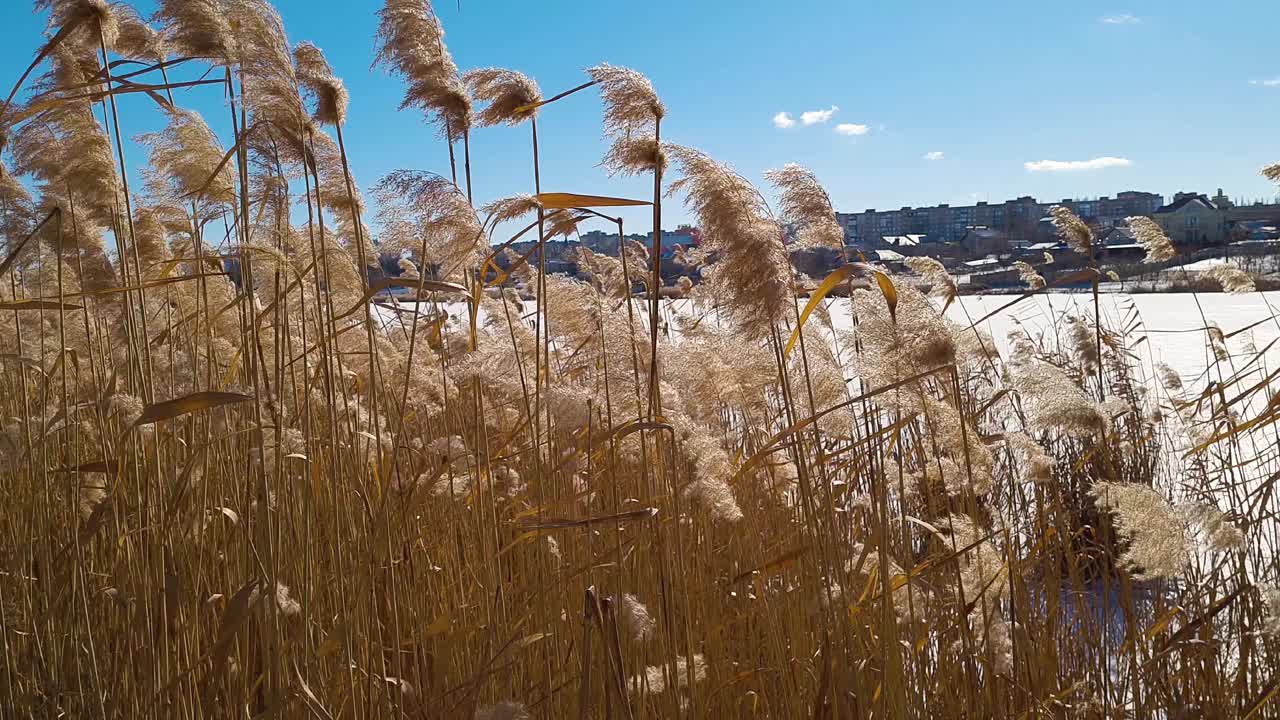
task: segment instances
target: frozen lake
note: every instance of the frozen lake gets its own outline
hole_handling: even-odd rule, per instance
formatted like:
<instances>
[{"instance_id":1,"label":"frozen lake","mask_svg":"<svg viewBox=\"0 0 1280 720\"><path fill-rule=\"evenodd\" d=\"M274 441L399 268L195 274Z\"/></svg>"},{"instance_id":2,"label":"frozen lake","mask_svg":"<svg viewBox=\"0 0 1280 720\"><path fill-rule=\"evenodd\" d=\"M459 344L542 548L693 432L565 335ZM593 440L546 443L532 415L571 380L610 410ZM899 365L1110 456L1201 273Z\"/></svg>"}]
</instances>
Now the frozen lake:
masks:
<instances>
[{"instance_id":1,"label":"frozen lake","mask_svg":"<svg viewBox=\"0 0 1280 720\"><path fill-rule=\"evenodd\" d=\"M1274 367L1280 355L1280 292L1241 294L1213 293L1104 293L1099 296L1104 325L1107 329L1130 328L1129 343L1146 369L1163 362L1177 371L1187 385L1199 388L1212 378L1205 375L1213 360L1206 327L1215 324L1226 337L1231 358L1227 366L1261 376L1267 368ZM1091 293L1056 292L1029 297L979 323L991 335L1003 356L1008 350L1008 332L1019 325L1033 336L1047 330L1046 337L1062 336L1052 330L1068 316L1083 316L1093 322L1093 301ZM1015 295L975 295L958 297L946 313L956 323L967 326L1016 299ZM835 327L844 329L852 326L846 298L827 300ZM665 319L687 311L687 300L662 300L662 309ZM447 308L455 323L464 323L465 305L450 303ZM388 323L394 315L390 310L375 306L375 313ZM646 317L646 302L637 300L637 319ZM533 312L530 300L526 312ZM1258 359L1255 350L1264 352Z\"/></svg>"},{"instance_id":2,"label":"frozen lake","mask_svg":"<svg viewBox=\"0 0 1280 720\"><path fill-rule=\"evenodd\" d=\"M1246 294L1202 293L1100 294L1104 328L1133 327L1130 344L1147 367L1161 361L1175 369L1187 385L1202 386L1207 380L1205 374L1213 359L1205 326L1215 324L1224 332L1231 357L1230 365L1241 371L1256 356L1254 348L1266 353L1248 369L1251 374L1275 365L1280 356L1280 319L1276 316L1280 303L1280 292ZM1026 299L980 323L996 341L1003 355L1008 346L1007 337L1009 330L1020 324L1033 334L1061 322L1065 315L1093 316L1093 299L1090 293L1051 293ZM948 311L949 319L968 325L1014 299L1010 296L968 296L959 298Z\"/></svg>"}]
</instances>

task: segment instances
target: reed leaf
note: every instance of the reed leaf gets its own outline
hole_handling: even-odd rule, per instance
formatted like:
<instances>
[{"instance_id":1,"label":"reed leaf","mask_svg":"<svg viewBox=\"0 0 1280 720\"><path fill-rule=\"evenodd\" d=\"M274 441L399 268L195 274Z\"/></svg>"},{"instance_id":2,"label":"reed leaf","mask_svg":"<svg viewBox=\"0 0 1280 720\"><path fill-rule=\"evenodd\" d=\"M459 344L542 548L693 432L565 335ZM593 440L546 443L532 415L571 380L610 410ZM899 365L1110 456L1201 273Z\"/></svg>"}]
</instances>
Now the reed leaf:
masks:
<instances>
[{"instance_id":1,"label":"reed leaf","mask_svg":"<svg viewBox=\"0 0 1280 720\"><path fill-rule=\"evenodd\" d=\"M134 424L135 427L159 422L225 405L249 401L254 399L250 396L238 393L211 391L201 391L178 398L153 404L146 406Z\"/></svg>"}]
</instances>

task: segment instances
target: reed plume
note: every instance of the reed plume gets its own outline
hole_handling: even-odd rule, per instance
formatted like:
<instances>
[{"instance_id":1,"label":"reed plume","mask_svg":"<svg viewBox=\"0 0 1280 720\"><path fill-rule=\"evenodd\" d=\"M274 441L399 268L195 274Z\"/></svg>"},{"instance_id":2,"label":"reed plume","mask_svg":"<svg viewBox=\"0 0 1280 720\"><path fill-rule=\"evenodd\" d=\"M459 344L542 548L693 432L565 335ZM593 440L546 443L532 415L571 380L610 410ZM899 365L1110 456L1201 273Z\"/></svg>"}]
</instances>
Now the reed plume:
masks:
<instances>
[{"instance_id":1,"label":"reed plume","mask_svg":"<svg viewBox=\"0 0 1280 720\"><path fill-rule=\"evenodd\" d=\"M155 31L125 4L86 0L40 0L54 31L5 127L14 171L0 164L0 484L7 506L0 519L0 706L13 716L217 716L227 707L255 716L444 717L1037 716L1266 716L1280 633L1280 579L1272 563L1275 388L1262 338L1271 320L1197 319L1205 334L1170 334L1121 298L1117 323L1064 292L957 301L955 281L937 259L911 257L904 277L863 266L816 302L791 297L816 282L789 265L786 240L840 244L830 201L812 173L792 165L767 175L780 189L779 212L729 166L694 150L659 143L670 119L648 80L634 71L601 64L571 93L600 84L611 174L654 173L654 243L627 238L621 218L542 206L536 194L509 195L475 208L457 182L426 172L392 171L364 201L341 133L359 121L332 67L313 44L291 45L280 17L265 0L160 0ZM469 141L473 102L444 46L441 23L424 0L381 3L377 62L408 83L404 106L426 112L449 140ZM472 74L484 124L535 122L533 82L506 70ZM660 202L668 161L702 234L700 247L662 247ZM150 122L132 150L113 111L117 101ZM1073 248L1098 246L1079 220L1054 212ZM586 230L589 217L607 223L602 245L549 242ZM1170 242L1130 221L1152 262L1168 257ZM232 116L208 123L179 104L221 101ZM1236 268L1205 276L1235 288L1251 287ZM632 288L648 292L649 317L637 316ZM989 325L1015 325L1007 343L992 342ZM1206 351L1190 361L1168 337ZM551 271L558 250L577 277ZM167 67L199 80L169 83ZM1150 359L1166 355L1185 375Z\"/></svg>"},{"instance_id":2,"label":"reed plume","mask_svg":"<svg viewBox=\"0 0 1280 720\"><path fill-rule=\"evenodd\" d=\"M1073 250L1091 258L1095 238L1092 229L1069 209L1063 206L1052 206L1049 211L1051 220L1061 239Z\"/></svg>"},{"instance_id":3,"label":"reed plume","mask_svg":"<svg viewBox=\"0 0 1280 720\"><path fill-rule=\"evenodd\" d=\"M764 176L781 191L781 208L783 221L793 226L796 233L795 249L815 247L842 248L844 244L844 234L835 217L830 198L812 171L795 164L788 164L781 169L767 171Z\"/></svg>"},{"instance_id":4,"label":"reed plume","mask_svg":"<svg viewBox=\"0 0 1280 720\"><path fill-rule=\"evenodd\" d=\"M488 220L487 224L496 225L518 219L536 213L542 206L535 195L522 194L509 197L496 199L482 206L480 210Z\"/></svg>"},{"instance_id":5,"label":"reed plume","mask_svg":"<svg viewBox=\"0 0 1280 720\"><path fill-rule=\"evenodd\" d=\"M216 64L230 64L233 58L231 32L226 3L222 0L158 0L155 18L163 35L174 52L184 56L199 57Z\"/></svg>"},{"instance_id":6,"label":"reed plume","mask_svg":"<svg viewBox=\"0 0 1280 720\"><path fill-rule=\"evenodd\" d=\"M169 259L171 255L166 239L167 231L158 211L140 203L135 207L134 224L134 241L137 245L137 252L142 265L141 271L144 277L148 276L149 270L158 271L158 265Z\"/></svg>"},{"instance_id":7,"label":"reed plume","mask_svg":"<svg viewBox=\"0 0 1280 720\"><path fill-rule=\"evenodd\" d=\"M1045 280L1040 274L1036 272L1035 268L1029 264L1023 261L1015 261L1012 266L1018 271L1020 280L1025 283L1033 290L1045 287Z\"/></svg>"},{"instance_id":8,"label":"reed plume","mask_svg":"<svg viewBox=\"0 0 1280 720\"><path fill-rule=\"evenodd\" d=\"M0 234L11 251L15 246L39 220L35 217L35 205L30 192L9 169L4 163L0 163Z\"/></svg>"},{"instance_id":9,"label":"reed plume","mask_svg":"<svg viewBox=\"0 0 1280 720\"><path fill-rule=\"evenodd\" d=\"M93 108L81 91L63 89L92 81L97 66L92 51L63 44L53 51L50 70L37 80L33 89L37 92L68 97L42 113L37 118L22 125L13 133L12 144L16 173L32 175L46 189L75 200L79 211L105 227L113 227L120 187L112 145L105 131L94 115Z\"/></svg>"},{"instance_id":10,"label":"reed plume","mask_svg":"<svg viewBox=\"0 0 1280 720\"><path fill-rule=\"evenodd\" d=\"M487 103L475 116L476 124L481 127L493 126L500 124L514 125L536 116L538 109L526 107L538 103L543 99L535 81L520 72L502 68L490 67L467 71L461 79L474 99L482 103Z\"/></svg>"},{"instance_id":11,"label":"reed plume","mask_svg":"<svg viewBox=\"0 0 1280 720\"><path fill-rule=\"evenodd\" d=\"M879 290L855 290L851 304L859 319L857 333L863 349L857 361L861 374L872 387L882 387L952 362L955 357L955 341L949 327L934 307L919 291L907 286L899 286L896 311L891 312Z\"/></svg>"},{"instance_id":12,"label":"reed plume","mask_svg":"<svg viewBox=\"0 0 1280 720\"><path fill-rule=\"evenodd\" d=\"M1175 392L1183 390L1183 383L1179 374L1168 365L1164 363L1160 363L1156 365L1156 370L1163 386L1168 390Z\"/></svg>"},{"instance_id":13,"label":"reed plume","mask_svg":"<svg viewBox=\"0 0 1280 720\"><path fill-rule=\"evenodd\" d=\"M434 174L416 171L400 170L385 176L374 190L381 204L380 218L386 227L383 234L383 252L420 253L419 243L425 243L426 255L418 258L418 263L435 265L442 279L464 277L469 269L478 267L483 257L480 243L484 234L475 212L463 193L450 180Z\"/></svg>"},{"instance_id":14,"label":"reed plume","mask_svg":"<svg viewBox=\"0 0 1280 720\"><path fill-rule=\"evenodd\" d=\"M547 216L548 222L543 234L546 240L551 240L557 237L569 238L577 233L579 224L593 217L587 213L568 210L559 210Z\"/></svg>"},{"instance_id":15,"label":"reed plume","mask_svg":"<svg viewBox=\"0 0 1280 720\"><path fill-rule=\"evenodd\" d=\"M399 108L416 108L439 121L441 135L452 141L461 139L472 125L472 107L470 98L459 76L458 69L444 43L444 31L428 0L387 0L379 14L380 23L376 38L376 65L385 65L409 85Z\"/></svg>"},{"instance_id":16,"label":"reed plume","mask_svg":"<svg viewBox=\"0 0 1280 720\"><path fill-rule=\"evenodd\" d=\"M1158 224L1147 217L1142 216L1128 217L1126 221L1138 242L1145 249L1144 263L1156 263L1168 261L1176 256L1176 251L1171 241Z\"/></svg>"},{"instance_id":17,"label":"reed plume","mask_svg":"<svg viewBox=\"0 0 1280 720\"><path fill-rule=\"evenodd\" d=\"M601 163L612 176L631 176L656 172L665 172L668 162L665 150L661 147L659 142L651 135L633 135L627 134L615 138Z\"/></svg>"},{"instance_id":18,"label":"reed plume","mask_svg":"<svg viewBox=\"0 0 1280 720\"><path fill-rule=\"evenodd\" d=\"M656 630L656 622L652 617L647 607L637 599L635 595L625 592L617 602L618 618L627 636L632 642L641 643L650 637Z\"/></svg>"},{"instance_id":19,"label":"reed plume","mask_svg":"<svg viewBox=\"0 0 1280 720\"><path fill-rule=\"evenodd\" d=\"M1204 276L1219 283L1225 293L1247 293L1254 292L1256 288L1253 278L1250 274L1233 265L1224 264L1216 266L1205 272Z\"/></svg>"},{"instance_id":20,"label":"reed plume","mask_svg":"<svg viewBox=\"0 0 1280 720\"><path fill-rule=\"evenodd\" d=\"M605 107L604 120L606 134L626 136L648 132L651 136L653 127L666 115L666 109L649 79L635 70L603 63L586 70L594 82L600 86Z\"/></svg>"},{"instance_id":21,"label":"reed plume","mask_svg":"<svg viewBox=\"0 0 1280 720\"><path fill-rule=\"evenodd\" d=\"M76 27L67 43L86 45L91 48L96 48L101 41L108 48L112 48L118 35L119 29L114 5L104 0L35 0L34 7L36 12L49 12L48 28L51 34L64 27Z\"/></svg>"},{"instance_id":22,"label":"reed plume","mask_svg":"<svg viewBox=\"0 0 1280 720\"><path fill-rule=\"evenodd\" d=\"M705 680L707 675L707 665L704 656L696 653L691 659L684 656L677 657L675 664L675 671L673 679L677 686L683 688L687 687L691 676L694 683L699 683ZM632 693L660 695L667 689L667 681L664 666L649 666L639 675L630 681L630 688Z\"/></svg>"},{"instance_id":23,"label":"reed plume","mask_svg":"<svg viewBox=\"0 0 1280 720\"><path fill-rule=\"evenodd\" d=\"M311 93L315 101L314 115L317 121L323 124L338 125L345 123L349 100L349 95L343 82L337 77L320 49L311 43L304 42L297 45L294 50L294 58L297 75L304 88Z\"/></svg>"},{"instance_id":24,"label":"reed plume","mask_svg":"<svg viewBox=\"0 0 1280 720\"><path fill-rule=\"evenodd\" d=\"M1014 356L1012 366L1013 386L1019 390L1027 413L1027 421L1032 428L1040 430L1055 430L1074 436L1086 436L1107 429L1110 423L1106 414L1098 404L1092 401L1076 383L1059 367L1034 357Z\"/></svg>"},{"instance_id":25,"label":"reed plume","mask_svg":"<svg viewBox=\"0 0 1280 720\"><path fill-rule=\"evenodd\" d=\"M309 134L312 165L316 180L320 206L334 215L336 236L355 257L364 259L365 264L369 266L376 264L377 253L371 243L372 233L363 223L366 207L363 195L351 176L340 146L325 133L316 131Z\"/></svg>"},{"instance_id":26,"label":"reed plume","mask_svg":"<svg viewBox=\"0 0 1280 720\"><path fill-rule=\"evenodd\" d=\"M722 309L734 327L754 337L763 337L784 317L790 295L790 267L782 241L782 228L769 214L767 205L753 186L728 166L695 149L675 145L669 150L684 176L670 185L669 193L685 192L685 203L697 218L702 238L702 249L718 259L702 271L723 303Z\"/></svg>"},{"instance_id":27,"label":"reed plume","mask_svg":"<svg viewBox=\"0 0 1280 720\"><path fill-rule=\"evenodd\" d=\"M147 189L154 203L187 212L194 206L198 224L205 224L234 206L237 198L234 163L222 163L225 152L217 137L198 113L177 108L169 114L168 123L162 131L142 135L137 139L148 151L149 165L143 170Z\"/></svg>"},{"instance_id":28,"label":"reed plume","mask_svg":"<svg viewBox=\"0 0 1280 720\"><path fill-rule=\"evenodd\" d=\"M136 9L123 2L113 2L111 7L118 29L113 48L115 52L124 57L158 63L163 61L169 56L170 48L168 40L161 32L149 25Z\"/></svg>"},{"instance_id":29,"label":"reed plume","mask_svg":"<svg viewBox=\"0 0 1280 720\"><path fill-rule=\"evenodd\" d=\"M906 258L905 264L914 271L920 274L925 283L930 285L930 294L940 298L948 305L954 300L958 292L955 281L942 263L933 258L922 256Z\"/></svg>"},{"instance_id":30,"label":"reed plume","mask_svg":"<svg viewBox=\"0 0 1280 720\"><path fill-rule=\"evenodd\" d=\"M1100 508L1114 513L1118 532L1129 544L1122 557L1126 568L1140 579L1168 578L1180 575L1188 559L1188 540L1185 522L1172 505L1156 490L1139 485L1103 482L1094 486L1092 493Z\"/></svg>"}]
</instances>

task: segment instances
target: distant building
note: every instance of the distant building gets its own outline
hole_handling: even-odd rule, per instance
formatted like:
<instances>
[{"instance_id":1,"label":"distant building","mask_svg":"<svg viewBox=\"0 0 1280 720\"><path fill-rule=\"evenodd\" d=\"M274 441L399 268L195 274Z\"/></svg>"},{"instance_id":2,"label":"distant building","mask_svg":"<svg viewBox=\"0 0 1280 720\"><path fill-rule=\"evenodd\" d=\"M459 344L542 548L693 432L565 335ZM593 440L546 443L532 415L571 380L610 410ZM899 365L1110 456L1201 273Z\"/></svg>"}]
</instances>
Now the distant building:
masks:
<instances>
[{"instance_id":1,"label":"distant building","mask_svg":"<svg viewBox=\"0 0 1280 720\"><path fill-rule=\"evenodd\" d=\"M1262 221L1271 224L1280 224L1280 204L1272 203L1255 202L1247 205L1228 204L1225 208L1228 222L1239 222Z\"/></svg>"},{"instance_id":2,"label":"distant building","mask_svg":"<svg viewBox=\"0 0 1280 720\"><path fill-rule=\"evenodd\" d=\"M990 270L1000 267L999 259L994 257L988 257L981 259L963 262L963 266L975 271L982 270Z\"/></svg>"},{"instance_id":3,"label":"distant building","mask_svg":"<svg viewBox=\"0 0 1280 720\"><path fill-rule=\"evenodd\" d=\"M1065 243L1060 240L1049 240L1031 244L1023 250L1028 253L1039 253L1048 252L1050 253L1066 249Z\"/></svg>"},{"instance_id":4,"label":"distant building","mask_svg":"<svg viewBox=\"0 0 1280 720\"><path fill-rule=\"evenodd\" d=\"M1161 195L1127 190L1115 196L1086 200L1064 200L1059 203L1041 203L1029 195L995 204L980 202L974 205L952 207L946 204L923 208L904 207L897 210L883 211L869 209L861 213L837 213L837 219L845 231L846 244L868 249L883 245L883 238L924 235L933 243L959 243L970 227L984 227L1001 232L1014 244L1034 242L1039 221L1046 216L1053 204L1065 205L1091 224L1103 228L1114 226L1128 216L1150 215L1164 203Z\"/></svg>"},{"instance_id":5,"label":"distant building","mask_svg":"<svg viewBox=\"0 0 1280 720\"><path fill-rule=\"evenodd\" d=\"M1103 197L1093 200L1064 200L1059 204L1067 207L1089 224L1104 230L1120 224L1127 218L1133 216L1151 216L1163 203L1162 196L1152 193L1128 191L1116 194L1115 198Z\"/></svg>"},{"instance_id":6,"label":"distant building","mask_svg":"<svg viewBox=\"0 0 1280 720\"><path fill-rule=\"evenodd\" d=\"M583 246L596 253L616 255L618 247L618 234L606 232L601 230L594 230L579 234L580 240Z\"/></svg>"},{"instance_id":7,"label":"distant building","mask_svg":"<svg viewBox=\"0 0 1280 720\"><path fill-rule=\"evenodd\" d=\"M1137 260L1145 256L1146 250L1138 241L1131 228L1126 225L1119 225L1111 228L1101 235L1098 240L1102 247L1103 256L1108 259L1115 260Z\"/></svg>"},{"instance_id":8,"label":"distant building","mask_svg":"<svg viewBox=\"0 0 1280 720\"><path fill-rule=\"evenodd\" d=\"M1176 245L1199 247L1224 244L1228 239L1226 212L1203 194L1181 192L1176 194L1172 202L1159 208L1153 213L1152 217Z\"/></svg>"},{"instance_id":9,"label":"distant building","mask_svg":"<svg viewBox=\"0 0 1280 720\"><path fill-rule=\"evenodd\" d=\"M1014 247L1009 235L1002 231L986 227L969 227L958 243L965 249L973 254L1006 253ZM1025 246L1030 243L1020 242L1019 245Z\"/></svg>"},{"instance_id":10,"label":"distant building","mask_svg":"<svg viewBox=\"0 0 1280 720\"><path fill-rule=\"evenodd\" d=\"M1113 248L1129 246L1139 246L1137 239L1132 230L1126 225L1121 225L1109 229L1099 237L1099 241L1104 247Z\"/></svg>"},{"instance_id":11,"label":"distant building","mask_svg":"<svg viewBox=\"0 0 1280 720\"><path fill-rule=\"evenodd\" d=\"M872 251L880 262L892 265L900 265L905 262L906 256L893 250L887 249L881 249Z\"/></svg>"},{"instance_id":12,"label":"distant building","mask_svg":"<svg viewBox=\"0 0 1280 720\"><path fill-rule=\"evenodd\" d=\"M696 228L686 225L682 225L673 230L664 230L662 234L662 258L669 258L674 254L676 245L683 245L686 249L699 244L698 232ZM618 251L618 233L600 230L593 230L579 234L579 238L582 245L594 252L616 256ZM651 252L653 247L653 233L650 231L644 234L627 234L624 239L639 243Z\"/></svg>"},{"instance_id":13,"label":"distant building","mask_svg":"<svg viewBox=\"0 0 1280 720\"><path fill-rule=\"evenodd\" d=\"M1215 196L1211 200L1216 207L1225 211L1234 207L1234 203L1225 195L1222 188L1218 188Z\"/></svg>"},{"instance_id":14,"label":"distant building","mask_svg":"<svg viewBox=\"0 0 1280 720\"><path fill-rule=\"evenodd\" d=\"M687 225L682 225L673 230L662 230L662 258L668 258L672 256L676 245L682 245L687 249L699 244L700 240L697 229ZM652 253L653 243L653 233L651 231L645 234L643 243Z\"/></svg>"},{"instance_id":15,"label":"distant building","mask_svg":"<svg viewBox=\"0 0 1280 720\"><path fill-rule=\"evenodd\" d=\"M928 242L927 236L919 234L909 234L897 236L893 235L887 236L882 236L880 246L885 247L905 248L912 247L917 247Z\"/></svg>"}]
</instances>

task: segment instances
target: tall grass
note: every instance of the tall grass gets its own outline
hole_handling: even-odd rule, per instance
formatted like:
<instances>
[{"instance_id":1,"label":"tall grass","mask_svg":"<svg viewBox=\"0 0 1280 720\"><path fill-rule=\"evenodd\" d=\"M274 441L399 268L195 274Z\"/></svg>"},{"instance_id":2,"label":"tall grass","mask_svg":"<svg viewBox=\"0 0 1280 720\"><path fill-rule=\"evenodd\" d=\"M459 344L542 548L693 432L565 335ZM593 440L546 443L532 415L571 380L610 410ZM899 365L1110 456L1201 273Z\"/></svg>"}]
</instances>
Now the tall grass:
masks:
<instances>
[{"instance_id":1,"label":"tall grass","mask_svg":"<svg viewBox=\"0 0 1280 720\"><path fill-rule=\"evenodd\" d=\"M426 0L385 0L376 57L407 83L404 105L439 125L451 172L396 171L377 183L375 234L343 138L348 92L316 46L291 43L266 0L161 0L154 30L127 6L94 0L39 0L52 19L48 36L0 114L11 155L0 176L0 422L0 655L0 715L7 717L634 718L1277 717L1280 604L1276 564L1277 384L1264 349L1240 347L1248 330L1202 322L1209 371L1190 379L1141 359L1151 335L1136 312L1104 326L1094 268L1091 310L1012 335L1001 355L982 318L953 322L956 284L937 261L915 260L910 277L855 263L816 283L793 270L790 250L842 241L829 199L813 173L794 165L769 173L778 207L723 161L660 140L667 113L649 80L629 69L597 65L583 84L544 101L534 81L512 70L457 71ZM611 197L542 195L535 112L553 134L561 96L600 88L611 173L653 175L654 248L627 244ZM471 130L530 120L532 177L507 179L516 195L476 208L471 199ZM589 281L547 273L541 245L592 217L617 226L618 254L580 253ZM138 138L148 162L131 176L117 102L153 106L167 129ZM685 201L704 241L662 260L662 198ZM174 105L176 89L224 94L233 132L221 139L198 114ZM1093 234L1069 213L1054 211L1062 234L1093 263ZM700 270L703 283L662 288L662 262ZM369 269L383 253L401 255L401 277L376 280ZM1138 221L1153 260L1168 260L1168 239ZM1249 277L1225 271L1217 279L1231 291L1254 293ZM535 249L517 256L509 248L534 231ZM170 81L177 67L200 79Z\"/></svg>"}]
</instances>

